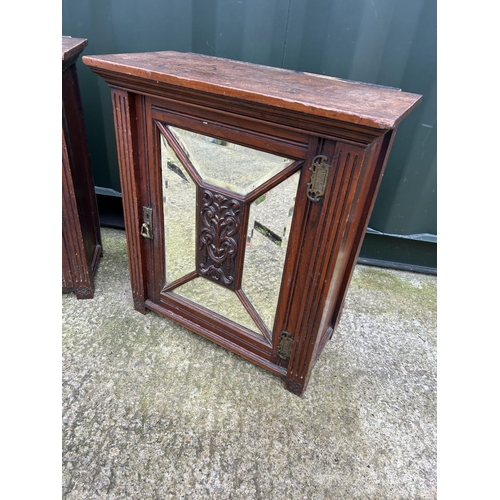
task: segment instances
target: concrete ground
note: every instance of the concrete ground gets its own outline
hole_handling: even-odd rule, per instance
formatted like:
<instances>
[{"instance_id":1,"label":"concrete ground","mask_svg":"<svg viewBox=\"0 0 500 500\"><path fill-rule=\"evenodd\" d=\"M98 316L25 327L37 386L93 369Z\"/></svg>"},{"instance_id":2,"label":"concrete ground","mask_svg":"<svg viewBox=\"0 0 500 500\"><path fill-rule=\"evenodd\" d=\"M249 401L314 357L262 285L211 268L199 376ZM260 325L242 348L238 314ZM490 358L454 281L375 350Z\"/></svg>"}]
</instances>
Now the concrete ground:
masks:
<instances>
[{"instance_id":1,"label":"concrete ground","mask_svg":"<svg viewBox=\"0 0 500 500\"><path fill-rule=\"evenodd\" d=\"M350 499L436 499L436 277L362 266L356 268L339 327L321 355L302 399L284 390L282 380L205 339L149 311L145 316L133 310L124 231L102 228L104 254L97 273L94 300L77 300L74 295L64 295L62 332L63 360L63 498L70 499Z\"/></svg>"}]
</instances>

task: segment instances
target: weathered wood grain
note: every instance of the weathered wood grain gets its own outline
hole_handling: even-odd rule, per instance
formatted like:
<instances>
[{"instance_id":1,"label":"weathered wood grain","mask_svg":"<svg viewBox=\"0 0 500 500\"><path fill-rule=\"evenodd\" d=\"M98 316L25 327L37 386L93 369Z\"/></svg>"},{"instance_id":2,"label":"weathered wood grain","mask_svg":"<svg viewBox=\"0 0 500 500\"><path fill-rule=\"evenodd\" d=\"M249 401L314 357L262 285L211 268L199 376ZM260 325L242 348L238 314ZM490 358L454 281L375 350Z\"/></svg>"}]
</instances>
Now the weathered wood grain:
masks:
<instances>
[{"instance_id":1,"label":"weathered wood grain","mask_svg":"<svg viewBox=\"0 0 500 500\"><path fill-rule=\"evenodd\" d=\"M404 92L398 89L345 80L332 77L299 72L196 54L167 51L163 52L85 56L82 60L92 69L100 69L190 89L198 90L273 106L311 115L316 115L351 123L387 130L396 126L420 100L421 96Z\"/></svg>"},{"instance_id":2,"label":"weathered wood grain","mask_svg":"<svg viewBox=\"0 0 500 500\"><path fill-rule=\"evenodd\" d=\"M75 38L68 36L62 36L62 61L63 69L74 63L88 43L88 39L79 38Z\"/></svg>"}]
</instances>

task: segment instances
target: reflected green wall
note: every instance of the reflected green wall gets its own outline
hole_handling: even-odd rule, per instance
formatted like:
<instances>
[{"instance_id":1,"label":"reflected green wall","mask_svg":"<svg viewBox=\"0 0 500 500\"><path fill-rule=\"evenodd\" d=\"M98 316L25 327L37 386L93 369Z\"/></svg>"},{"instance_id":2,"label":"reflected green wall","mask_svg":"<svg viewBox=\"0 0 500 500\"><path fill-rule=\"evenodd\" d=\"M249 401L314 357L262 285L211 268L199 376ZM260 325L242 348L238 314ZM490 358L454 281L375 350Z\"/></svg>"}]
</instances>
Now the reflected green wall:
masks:
<instances>
[{"instance_id":1,"label":"reflected green wall","mask_svg":"<svg viewBox=\"0 0 500 500\"><path fill-rule=\"evenodd\" d=\"M84 54L96 54L172 50L194 52L402 88L406 91L424 95L422 103L401 125L398 131L369 226L377 235L369 236L362 250L363 257L431 267L436 267L436 36L436 0L116 0L62 0L62 34L89 39ZM110 95L107 85L79 61L78 69L90 150L96 186L120 192L120 188ZM414 234L421 235L417 244ZM406 236L411 238L397 238L391 235Z\"/></svg>"}]
</instances>

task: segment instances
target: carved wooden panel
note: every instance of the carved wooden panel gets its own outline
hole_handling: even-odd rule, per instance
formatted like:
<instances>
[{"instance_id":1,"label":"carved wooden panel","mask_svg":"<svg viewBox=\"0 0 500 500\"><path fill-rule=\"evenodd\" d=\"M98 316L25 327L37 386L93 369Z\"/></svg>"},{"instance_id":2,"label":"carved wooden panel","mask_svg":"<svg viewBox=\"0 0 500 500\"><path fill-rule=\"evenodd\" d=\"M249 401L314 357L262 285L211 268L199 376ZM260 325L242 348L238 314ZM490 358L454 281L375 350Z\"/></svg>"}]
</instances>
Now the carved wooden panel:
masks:
<instances>
[{"instance_id":1,"label":"carved wooden panel","mask_svg":"<svg viewBox=\"0 0 500 500\"><path fill-rule=\"evenodd\" d=\"M230 288L234 288L237 269L236 265L238 254L241 250L240 245L240 238L242 223L242 206L241 202L229 196L219 193L213 189L200 189L199 212L199 242L198 265L200 274Z\"/></svg>"}]
</instances>

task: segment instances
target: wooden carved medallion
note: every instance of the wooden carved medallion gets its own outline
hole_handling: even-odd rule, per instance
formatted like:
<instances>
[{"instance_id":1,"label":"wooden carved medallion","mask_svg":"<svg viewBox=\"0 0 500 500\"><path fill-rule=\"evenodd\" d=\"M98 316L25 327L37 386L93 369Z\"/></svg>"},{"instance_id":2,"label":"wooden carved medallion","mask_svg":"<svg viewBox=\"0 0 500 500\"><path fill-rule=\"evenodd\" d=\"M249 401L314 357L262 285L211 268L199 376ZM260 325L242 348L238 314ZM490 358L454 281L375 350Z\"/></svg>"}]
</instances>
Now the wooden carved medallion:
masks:
<instances>
[{"instance_id":1,"label":"wooden carved medallion","mask_svg":"<svg viewBox=\"0 0 500 500\"><path fill-rule=\"evenodd\" d=\"M235 260L239 250L239 245L241 222L241 205L239 201L209 189L202 189L199 210L199 253L198 258L200 274L230 288L235 282L236 265Z\"/></svg>"}]
</instances>

